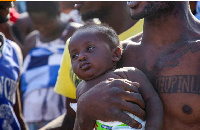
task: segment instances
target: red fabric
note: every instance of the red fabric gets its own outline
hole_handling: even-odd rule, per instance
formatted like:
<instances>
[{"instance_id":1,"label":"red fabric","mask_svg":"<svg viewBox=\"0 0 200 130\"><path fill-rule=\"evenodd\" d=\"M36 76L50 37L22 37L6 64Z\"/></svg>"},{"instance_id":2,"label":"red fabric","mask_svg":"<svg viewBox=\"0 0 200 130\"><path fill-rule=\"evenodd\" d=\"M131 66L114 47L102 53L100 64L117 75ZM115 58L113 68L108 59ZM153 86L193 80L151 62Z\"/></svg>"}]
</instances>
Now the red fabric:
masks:
<instances>
[{"instance_id":1,"label":"red fabric","mask_svg":"<svg viewBox=\"0 0 200 130\"><path fill-rule=\"evenodd\" d=\"M20 15L15 9L16 8L11 8L10 11L10 21L14 23L16 22Z\"/></svg>"}]
</instances>

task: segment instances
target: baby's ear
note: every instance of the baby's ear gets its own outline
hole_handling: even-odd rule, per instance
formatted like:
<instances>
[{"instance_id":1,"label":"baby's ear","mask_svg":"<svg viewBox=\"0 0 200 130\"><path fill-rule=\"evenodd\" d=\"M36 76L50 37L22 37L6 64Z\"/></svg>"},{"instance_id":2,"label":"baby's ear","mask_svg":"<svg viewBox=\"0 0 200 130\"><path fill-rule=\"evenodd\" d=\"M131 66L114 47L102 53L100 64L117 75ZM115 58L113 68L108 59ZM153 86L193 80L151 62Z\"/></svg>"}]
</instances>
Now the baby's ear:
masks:
<instances>
[{"instance_id":1,"label":"baby's ear","mask_svg":"<svg viewBox=\"0 0 200 130\"><path fill-rule=\"evenodd\" d=\"M120 60L122 52L120 47L117 47L113 49L112 52L112 59L114 62L118 62Z\"/></svg>"}]
</instances>

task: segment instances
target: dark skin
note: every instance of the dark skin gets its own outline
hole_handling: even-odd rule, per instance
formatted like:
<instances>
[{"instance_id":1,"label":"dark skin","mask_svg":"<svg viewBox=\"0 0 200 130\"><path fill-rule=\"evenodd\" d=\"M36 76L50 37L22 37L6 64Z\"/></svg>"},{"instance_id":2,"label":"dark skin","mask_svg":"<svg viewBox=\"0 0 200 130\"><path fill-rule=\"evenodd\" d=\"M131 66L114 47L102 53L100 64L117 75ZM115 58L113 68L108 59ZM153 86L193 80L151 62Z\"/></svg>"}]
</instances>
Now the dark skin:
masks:
<instances>
[{"instance_id":1,"label":"dark skin","mask_svg":"<svg viewBox=\"0 0 200 130\"><path fill-rule=\"evenodd\" d=\"M59 3L61 12L66 13L66 14L70 12L70 11L74 9L74 1L60 1Z\"/></svg>"},{"instance_id":2,"label":"dark skin","mask_svg":"<svg viewBox=\"0 0 200 130\"><path fill-rule=\"evenodd\" d=\"M16 102L14 106L14 110L16 115L18 119L22 130L28 130L28 127L25 122L23 116L22 112L22 108L20 107L22 107L21 103L21 99L19 89L20 91L19 86L19 82L18 80L18 85L16 93Z\"/></svg>"},{"instance_id":3,"label":"dark skin","mask_svg":"<svg viewBox=\"0 0 200 130\"><path fill-rule=\"evenodd\" d=\"M15 29L16 33L17 33L19 34L15 34L18 39L21 43L23 45L24 45L24 41L26 36L31 32L34 30L29 14L26 12L19 15L21 16L17 19L16 23L13 24L13 28Z\"/></svg>"},{"instance_id":4,"label":"dark skin","mask_svg":"<svg viewBox=\"0 0 200 130\"><path fill-rule=\"evenodd\" d=\"M11 28L11 25L8 23L3 23L1 24L0 25L0 32L2 32L5 36L6 38L15 42L19 44L20 46L19 42L13 34L13 32Z\"/></svg>"},{"instance_id":5,"label":"dark skin","mask_svg":"<svg viewBox=\"0 0 200 130\"><path fill-rule=\"evenodd\" d=\"M199 41L200 37L200 23L193 18L187 2L176 2L171 6L170 10L160 11L155 10L155 12L147 11L149 14L141 15L145 12L142 13L150 4L155 7L166 7L166 3L159 2L155 3L139 2L131 5L130 4L132 16L136 16L145 17L144 24L143 37L141 43L135 44L131 40L127 43L128 45L123 54L119 66L134 66L145 73L153 85L159 95L164 107L164 117L163 130L175 130L180 129L185 130L189 129L196 130L200 129L200 116L199 109L200 105L198 100L200 100L199 93L200 70L199 69L200 64L199 60L200 52L200 45ZM82 96L81 97L85 104L79 107L78 114L80 118L93 118L94 113L88 107L98 107L98 105L92 106L92 102L86 102L89 101L88 97L93 98L98 104L105 105L100 98L99 89L97 93L94 88L93 90ZM104 85L99 86L108 96L110 92L103 89L107 88L112 86ZM100 113L104 110L100 110L96 113L96 117L101 117ZM103 100L110 101L114 97L110 97ZM84 112L90 111L91 112L84 115ZM90 97L91 95L95 95L94 97ZM108 110L109 108L103 108ZM122 81L121 84L123 86Z\"/></svg>"},{"instance_id":6,"label":"dark skin","mask_svg":"<svg viewBox=\"0 0 200 130\"><path fill-rule=\"evenodd\" d=\"M21 100L19 90L19 85L20 75L19 75L17 87L16 92L16 101L13 107L15 113L19 122L21 129L24 130L28 129L28 128L23 118L21 107ZM7 17L9 13L9 8L13 7L11 2L0 2L0 16L2 16ZM11 38L11 40L14 40L14 38L12 34L10 29L10 25L6 23L7 21L2 22L1 20L2 23L1 24L0 30L3 32L1 33L5 33L6 38ZM17 54L19 58L20 66L22 65L22 54L20 49L16 43L11 43L16 45Z\"/></svg>"},{"instance_id":7,"label":"dark skin","mask_svg":"<svg viewBox=\"0 0 200 130\"><path fill-rule=\"evenodd\" d=\"M117 33L118 34L119 34L127 30L135 24L138 20L135 20L131 19L129 9L127 6L125 1L111 1L113 2L105 1L81 1L79 2L73 2L77 5L74 7L78 10L82 17L86 15L87 17L88 18L99 18L102 23L105 23L112 27ZM93 16L97 16L96 17L88 16L88 12L92 12ZM103 12L104 10L105 12L105 13ZM85 19L88 20L90 20L89 19ZM101 14L102 13L104 14ZM119 17L116 17L117 16Z\"/></svg>"},{"instance_id":8,"label":"dark skin","mask_svg":"<svg viewBox=\"0 0 200 130\"><path fill-rule=\"evenodd\" d=\"M56 18L52 18L48 16L44 13L43 12L41 13L31 13L30 16L33 21L32 21L34 26L38 31L34 31L27 36L25 40L25 43L23 49L23 56L25 57L31 49L35 47L36 41L36 37L39 35L41 41L46 42L54 40L61 36L62 33L64 29L68 26L68 31L63 37L62 35L63 41L66 41L73 33L77 27L77 26L72 23L64 23L60 21L59 16L59 14ZM70 116L70 118L64 119L66 117L59 118L58 121L54 124L45 126L42 128L40 129L61 129L63 119L68 121L66 122L73 122L75 117L75 112L74 115L66 114ZM70 129L74 126L72 125L65 127ZM46 23L50 21L52 22L48 23ZM47 26L42 26L45 24ZM70 111L70 108L66 108L69 109ZM74 100L70 101L73 102L73 101ZM68 107L67 105L66 107Z\"/></svg>"},{"instance_id":9,"label":"dark skin","mask_svg":"<svg viewBox=\"0 0 200 130\"><path fill-rule=\"evenodd\" d=\"M95 1L96 2L89 1L85 1L77 2L76 0L75 4L77 4L79 5L74 8L78 9L80 14L82 15L89 12L90 11L95 12L100 11L98 12L102 12L101 9L102 6L105 6L105 8L110 10L110 13L105 13L108 15L103 15L106 17L100 18L100 22L108 24L110 26L119 34L127 30L135 24L138 20L133 20L131 19L129 9L124 1L122 2L117 1L107 2L103 1L99 2ZM69 105L71 101L72 102L77 102L76 99L73 99L66 97L67 111L68 114L65 117L62 128L68 128L69 130L73 129L74 123L74 121L76 114ZM115 16L117 15L118 17ZM68 119L68 123L67 121ZM121 20L122 19L124 20ZM71 127L68 127L69 126Z\"/></svg>"},{"instance_id":10,"label":"dark skin","mask_svg":"<svg viewBox=\"0 0 200 130\"><path fill-rule=\"evenodd\" d=\"M128 84L133 87L132 92L130 92L130 97L123 96L129 93L129 92L123 93L125 94L121 96L124 100L123 105L119 104L115 105L121 106L125 105L127 107L123 110L127 111L129 107L130 108L138 107L137 105L130 103L131 102L137 103L142 109L146 109L147 114L146 127L145 129L149 130L154 129L160 130L162 127L162 119L163 117L162 104L156 92L150 83L147 78L141 71L134 68L123 68L117 69L113 71L115 65L119 60L121 56L121 49L115 45L115 47L109 47L110 43L101 35L97 31L84 29L87 31L77 32L71 37L69 44L69 49L73 70L78 77L83 80L77 87L76 93L76 97L79 103L79 97L90 89L97 84L110 78L121 79L127 79L133 82L132 84ZM80 124L79 129L90 129L94 128L94 125L92 126L84 124ZM123 112L117 112L116 116L132 119ZM146 103L135 100L134 96L142 96L145 102ZM104 115L104 120L109 121L108 115ZM141 111L141 113L137 113L136 117L145 111ZM121 120L121 122L127 123L127 120ZM116 91L120 88L112 88ZM131 109L131 112L134 112L134 109ZM77 117L76 120L82 120ZM74 127L75 130L79 128ZM139 123L135 126L137 127ZM126 102L127 99L129 102ZM88 63L85 65L83 64ZM140 83L140 88L139 86ZM95 121L90 121L93 122Z\"/></svg>"},{"instance_id":11,"label":"dark skin","mask_svg":"<svg viewBox=\"0 0 200 130\"><path fill-rule=\"evenodd\" d=\"M46 13L40 12L42 13L31 13L30 16L32 20L34 27L39 31L34 31L31 33L26 37L23 49L23 55L24 59L25 57L31 49L35 47L36 39L37 35L39 35L41 41L46 42L54 40L61 36L61 35L63 31L66 27L67 26L69 26L69 30L67 34L63 36L63 40L66 41L73 33L77 27L76 27L69 23L64 23L60 21L59 16L55 17L57 18L49 17ZM44 25L46 26L43 26Z\"/></svg>"}]
</instances>

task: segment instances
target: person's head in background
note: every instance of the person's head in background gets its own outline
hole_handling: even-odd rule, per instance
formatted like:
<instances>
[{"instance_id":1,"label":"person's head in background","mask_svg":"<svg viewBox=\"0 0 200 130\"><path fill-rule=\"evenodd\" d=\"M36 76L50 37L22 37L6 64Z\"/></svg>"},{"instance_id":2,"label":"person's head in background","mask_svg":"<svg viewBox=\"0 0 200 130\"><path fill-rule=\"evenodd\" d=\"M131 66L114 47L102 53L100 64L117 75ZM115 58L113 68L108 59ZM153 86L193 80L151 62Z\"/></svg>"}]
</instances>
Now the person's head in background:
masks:
<instances>
[{"instance_id":1,"label":"person's head in background","mask_svg":"<svg viewBox=\"0 0 200 130\"><path fill-rule=\"evenodd\" d=\"M13 2L11 1L0 1L0 23L6 23L9 19L10 8L13 6Z\"/></svg>"},{"instance_id":2,"label":"person's head in background","mask_svg":"<svg viewBox=\"0 0 200 130\"><path fill-rule=\"evenodd\" d=\"M68 45L73 70L78 77L84 80L90 80L96 78L110 70L115 69L116 65L116 63L120 60L121 56L121 50L119 44L119 40L117 35L115 31L110 27L106 25L94 24L86 24L78 29L72 36L69 42L69 47Z\"/></svg>"},{"instance_id":3,"label":"person's head in background","mask_svg":"<svg viewBox=\"0 0 200 130\"><path fill-rule=\"evenodd\" d=\"M14 4L10 1L0 1L0 24L5 23L9 20L9 17L10 9L13 5ZM1 56L1 51L3 47L3 42L4 40L2 35L6 35L1 32L0 33L0 58Z\"/></svg>"},{"instance_id":4,"label":"person's head in background","mask_svg":"<svg viewBox=\"0 0 200 130\"><path fill-rule=\"evenodd\" d=\"M27 6L27 10L29 14L33 24L36 30L38 30L43 37L54 37L61 29L60 10L59 3L55 1L28 1L26 2Z\"/></svg>"},{"instance_id":5,"label":"person's head in background","mask_svg":"<svg viewBox=\"0 0 200 130\"><path fill-rule=\"evenodd\" d=\"M75 9L74 6L74 5L76 1L59 1L60 8L61 12L60 17L62 21L67 22L83 23L83 21L82 21L80 16L78 12L79 11Z\"/></svg>"},{"instance_id":6,"label":"person's head in background","mask_svg":"<svg viewBox=\"0 0 200 130\"><path fill-rule=\"evenodd\" d=\"M79 12L83 21L87 21L87 20L95 18L99 18L101 20L99 21L104 21L105 17L107 17L110 13L111 9L112 11L112 5L113 7L114 3L106 1L82 1L80 2L76 2L75 7Z\"/></svg>"},{"instance_id":7,"label":"person's head in background","mask_svg":"<svg viewBox=\"0 0 200 130\"><path fill-rule=\"evenodd\" d=\"M68 13L75 8L74 7L75 2L73 1L59 1L60 8L61 12Z\"/></svg>"},{"instance_id":8,"label":"person's head in background","mask_svg":"<svg viewBox=\"0 0 200 130\"><path fill-rule=\"evenodd\" d=\"M87 21L87 20L95 18L99 18L100 21L104 23L105 22L106 24L108 19L112 19L112 17L118 17L116 13L116 10L121 10L123 13L124 9L126 12L124 12L126 15L130 13L125 1L81 1L77 2L73 2L75 3L75 7L79 12L81 16L83 21Z\"/></svg>"}]
</instances>

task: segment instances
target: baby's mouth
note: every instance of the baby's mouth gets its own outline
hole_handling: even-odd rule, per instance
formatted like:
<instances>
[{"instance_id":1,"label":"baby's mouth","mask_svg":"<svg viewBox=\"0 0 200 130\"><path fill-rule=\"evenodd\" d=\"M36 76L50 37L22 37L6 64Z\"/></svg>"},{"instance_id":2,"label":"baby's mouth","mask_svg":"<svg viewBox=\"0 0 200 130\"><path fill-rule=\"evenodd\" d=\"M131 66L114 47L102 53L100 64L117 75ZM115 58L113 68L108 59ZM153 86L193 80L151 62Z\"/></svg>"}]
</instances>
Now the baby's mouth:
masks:
<instances>
[{"instance_id":1,"label":"baby's mouth","mask_svg":"<svg viewBox=\"0 0 200 130\"><path fill-rule=\"evenodd\" d=\"M87 69L90 67L90 64L88 63L84 63L80 64L80 69L84 69L82 70Z\"/></svg>"}]
</instances>

